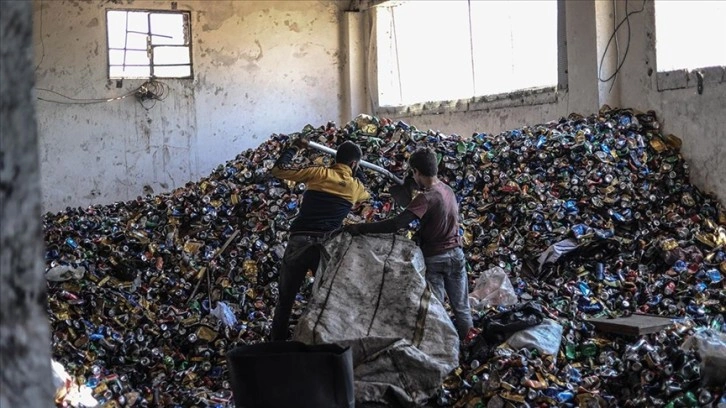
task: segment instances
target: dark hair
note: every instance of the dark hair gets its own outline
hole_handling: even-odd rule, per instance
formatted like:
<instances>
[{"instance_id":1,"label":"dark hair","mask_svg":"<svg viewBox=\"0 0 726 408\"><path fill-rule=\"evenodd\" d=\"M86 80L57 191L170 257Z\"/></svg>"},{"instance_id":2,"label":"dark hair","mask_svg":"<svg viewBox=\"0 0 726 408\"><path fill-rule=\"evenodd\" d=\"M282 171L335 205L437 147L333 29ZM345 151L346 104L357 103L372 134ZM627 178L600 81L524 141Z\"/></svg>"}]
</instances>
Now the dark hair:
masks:
<instances>
[{"instance_id":1,"label":"dark hair","mask_svg":"<svg viewBox=\"0 0 726 408\"><path fill-rule=\"evenodd\" d=\"M362 152L360 147L352 141L347 141L338 146L337 152L335 160L338 163L349 165L354 161L359 161L362 156Z\"/></svg>"},{"instance_id":2,"label":"dark hair","mask_svg":"<svg viewBox=\"0 0 726 408\"><path fill-rule=\"evenodd\" d=\"M437 176L438 170L437 157L434 151L429 148L419 148L409 157L409 165L412 169L416 169L424 176L430 177Z\"/></svg>"}]
</instances>

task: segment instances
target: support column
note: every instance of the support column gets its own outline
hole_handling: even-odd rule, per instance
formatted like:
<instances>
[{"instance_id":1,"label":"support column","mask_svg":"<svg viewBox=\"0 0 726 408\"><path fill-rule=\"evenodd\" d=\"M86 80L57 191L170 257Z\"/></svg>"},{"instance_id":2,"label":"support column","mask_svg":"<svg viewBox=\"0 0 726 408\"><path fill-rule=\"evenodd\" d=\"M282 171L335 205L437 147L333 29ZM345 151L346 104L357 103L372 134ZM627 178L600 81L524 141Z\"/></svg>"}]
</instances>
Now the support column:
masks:
<instances>
[{"instance_id":1,"label":"support column","mask_svg":"<svg viewBox=\"0 0 726 408\"><path fill-rule=\"evenodd\" d=\"M345 60L343 66L343 105L341 111L341 124L349 121L359 114L364 113L370 113L370 99L366 83L366 52L367 44L364 40L364 12L344 12L343 47L345 51Z\"/></svg>"},{"instance_id":2,"label":"support column","mask_svg":"<svg viewBox=\"0 0 726 408\"><path fill-rule=\"evenodd\" d=\"M596 0L579 0L577 1L566 1L566 27L568 71L567 75L568 83L568 112L574 112L586 115L596 112L599 108L599 87L597 75L598 63L596 25Z\"/></svg>"},{"instance_id":3,"label":"support column","mask_svg":"<svg viewBox=\"0 0 726 408\"><path fill-rule=\"evenodd\" d=\"M48 407L53 405L49 324L46 312L46 297L42 248L40 179L37 132L32 88L34 84L34 66L32 47L32 1L10 1L3 3L0 15L0 261L0 407Z\"/></svg>"},{"instance_id":4,"label":"support column","mask_svg":"<svg viewBox=\"0 0 726 408\"><path fill-rule=\"evenodd\" d=\"M621 8L612 1L595 1L597 40L597 57L599 77L604 80L613 76L617 69L619 55L623 58L627 37L627 28L624 23L620 28L618 34L618 41L612 36L616 26L626 15L620 13ZM606 104L612 107L621 107L620 89L621 77L616 75L608 81L604 82L597 78L598 84L599 106Z\"/></svg>"}]
</instances>

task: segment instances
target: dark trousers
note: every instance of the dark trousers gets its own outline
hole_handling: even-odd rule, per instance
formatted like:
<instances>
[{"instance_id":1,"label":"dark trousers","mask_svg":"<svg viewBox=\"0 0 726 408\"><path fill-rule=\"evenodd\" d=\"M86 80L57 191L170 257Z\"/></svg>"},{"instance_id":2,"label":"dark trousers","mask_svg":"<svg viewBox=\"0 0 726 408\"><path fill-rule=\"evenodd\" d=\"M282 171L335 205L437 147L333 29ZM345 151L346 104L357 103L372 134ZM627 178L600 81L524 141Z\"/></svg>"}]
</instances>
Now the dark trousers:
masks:
<instances>
[{"instance_id":1,"label":"dark trousers","mask_svg":"<svg viewBox=\"0 0 726 408\"><path fill-rule=\"evenodd\" d=\"M289 238L281 264L279 279L279 298L275 309L271 332L271 341L287 340L289 336L288 326L293 304L307 271L311 269L315 274L320 260L320 244L330 235L310 235L293 233Z\"/></svg>"}]
</instances>

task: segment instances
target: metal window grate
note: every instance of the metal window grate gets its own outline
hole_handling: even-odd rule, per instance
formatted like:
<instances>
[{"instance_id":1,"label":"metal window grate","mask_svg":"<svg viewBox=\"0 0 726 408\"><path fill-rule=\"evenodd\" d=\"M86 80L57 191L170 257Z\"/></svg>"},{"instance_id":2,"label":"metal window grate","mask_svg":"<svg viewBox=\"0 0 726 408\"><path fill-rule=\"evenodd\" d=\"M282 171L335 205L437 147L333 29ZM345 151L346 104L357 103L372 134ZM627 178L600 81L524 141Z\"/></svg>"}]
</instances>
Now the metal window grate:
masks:
<instances>
[{"instance_id":1,"label":"metal window grate","mask_svg":"<svg viewBox=\"0 0 726 408\"><path fill-rule=\"evenodd\" d=\"M108 75L110 79L143 78L193 78L191 43L190 13L185 11L135 10L107 10Z\"/></svg>"}]
</instances>

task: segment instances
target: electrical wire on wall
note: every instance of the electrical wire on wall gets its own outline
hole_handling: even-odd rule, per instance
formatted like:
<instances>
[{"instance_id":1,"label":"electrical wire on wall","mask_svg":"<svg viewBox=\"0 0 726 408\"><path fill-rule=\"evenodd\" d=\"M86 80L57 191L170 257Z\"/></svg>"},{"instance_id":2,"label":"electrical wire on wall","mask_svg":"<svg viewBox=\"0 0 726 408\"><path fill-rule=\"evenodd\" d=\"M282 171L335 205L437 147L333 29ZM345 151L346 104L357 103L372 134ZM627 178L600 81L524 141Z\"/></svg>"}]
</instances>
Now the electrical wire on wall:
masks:
<instances>
[{"instance_id":1,"label":"electrical wire on wall","mask_svg":"<svg viewBox=\"0 0 726 408\"><path fill-rule=\"evenodd\" d=\"M168 95L168 86L161 82L154 80L150 80L145 82L137 88L122 95L110 98L76 98L64 95L58 92L49 89L41 88L34 88L38 91L51 93L64 98L63 100L55 99L49 99L46 97L37 96L36 98L39 100L52 103L81 105L88 104L105 103L120 100L131 96L135 96L140 105L147 110L153 108L158 100L164 100Z\"/></svg>"},{"instance_id":2,"label":"electrical wire on wall","mask_svg":"<svg viewBox=\"0 0 726 408\"><path fill-rule=\"evenodd\" d=\"M625 17L615 27L607 43L600 59L598 71L598 79L602 82L607 82L612 80L610 90L612 90L613 85L617 76L625 61L629 50L631 39L631 33L630 16L643 12L645 7L646 0L643 0L641 9L628 12L628 0L625 0ZM617 65L615 70L611 75L606 78L602 78L602 68L604 59L613 40L616 42L617 55L616 62ZM617 33L624 23L627 23L628 32L627 35L627 41L622 59L620 59L619 48L617 45Z\"/></svg>"},{"instance_id":3,"label":"electrical wire on wall","mask_svg":"<svg viewBox=\"0 0 726 408\"><path fill-rule=\"evenodd\" d=\"M615 35L614 40L615 44L616 60L616 66L619 62L620 60L620 49L618 40L617 35ZM618 21L617 6L616 1L618 0L612 0L613 17L613 21ZM613 80L608 91L609 93L613 91L612 90L616 81L614 80ZM626 7L626 11L627 13L627 9Z\"/></svg>"},{"instance_id":4,"label":"electrical wire on wall","mask_svg":"<svg viewBox=\"0 0 726 408\"><path fill-rule=\"evenodd\" d=\"M144 83L138 88L135 95L142 107L147 110L153 108L158 100L164 100L168 94L168 86L164 83L153 80ZM152 104L148 104L150 100Z\"/></svg>"}]
</instances>

